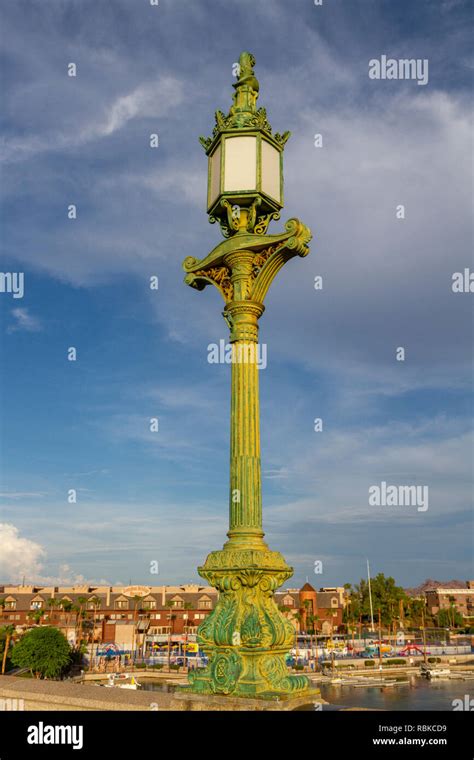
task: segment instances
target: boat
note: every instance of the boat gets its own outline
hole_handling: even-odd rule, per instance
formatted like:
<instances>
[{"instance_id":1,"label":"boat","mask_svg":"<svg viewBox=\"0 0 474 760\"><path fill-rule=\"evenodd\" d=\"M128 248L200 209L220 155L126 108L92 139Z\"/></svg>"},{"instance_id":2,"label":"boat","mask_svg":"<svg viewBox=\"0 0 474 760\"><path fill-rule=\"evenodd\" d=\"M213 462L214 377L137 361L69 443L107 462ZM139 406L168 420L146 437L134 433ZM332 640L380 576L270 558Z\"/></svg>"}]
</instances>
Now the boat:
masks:
<instances>
[{"instance_id":1,"label":"boat","mask_svg":"<svg viewBox=\"0 0 474 760\"><path fill-rule=\"evenodd\" d=\"M450 678L451 672L449 668L432 667L424 664L420 665L420 676L430 679L437 678L441 678L445 677Z\"/></svg>"},{"instance_id":2,"label":"boat","mask_svg":"<svg viewBox=\"0 0 474 760\"><path fill-rule=\"evenodd\" d=\"M141 684L137 681L133 675L129 674L125 674L109 674L108 681L104 686L110 688L118 688L132 690L136 690L141 688Z\"/></svg>"}]
</instances>

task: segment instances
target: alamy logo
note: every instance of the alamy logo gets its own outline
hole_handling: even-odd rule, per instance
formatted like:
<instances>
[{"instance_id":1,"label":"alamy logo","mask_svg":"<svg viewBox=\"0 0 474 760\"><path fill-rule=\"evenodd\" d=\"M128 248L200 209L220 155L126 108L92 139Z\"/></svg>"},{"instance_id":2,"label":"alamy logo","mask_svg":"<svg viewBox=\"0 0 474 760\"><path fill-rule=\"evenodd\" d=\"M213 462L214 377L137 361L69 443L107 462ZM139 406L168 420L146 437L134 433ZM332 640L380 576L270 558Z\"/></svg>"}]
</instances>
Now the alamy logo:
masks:
<instances>
[{"instance_id":1,"label":"alamy logo","mask_svg":"<svg viewBox=\"0 0 474 760\"><path fill-rule=\"evenodd\" d=\"M471 272L469 268L465 268L463 272L457 272L453 273L452 278L452 291L456 293L474 293L474 272Z\"/></svg>"},{"instance_id":2,"label":"alamy logo","mask_svg":"<svg viewBox=\"0 0 474 760\"><path fill-rule=\"evenodd\" d=\"M0 698L0 711L24 711L24 700L15 698Z\"/></svg>"},{"instance_id":3,"label":"alamy logo","mask_svg":"<svg viewBox=\"0 0 474 760\"><path fill-rule=\"evenodd\" d=\"M24 292L24 273L10 272L0 272L0 293L12 293L14 299L23 298Z\"/></svg>"},{"instance_id":4,"label":"alamy logo","mask_svg":"<svg viewBox=\"0 0 474 760\"><path fill-rule=\"evenodd\" d=\"M471 695L465 694L463 699L459 698L452 701L453 711L474 711L474 698L470 698Z\"/></svg>"},{"instance_id":5,"label":"alamy logo","mask_svg":"<svg viewBox=\"0 0 474 760\"><path fill-rule=\"evenodd\" d=\"M397 59L389 58L385 55L381 55L380 59L370 59L368 66L368 74L370 79L411 80L416 80L418 85L427 85L429 77L429 63L428 59Z\"/></svg>"},{"instance_id":6,"label":"alamy logo","mask_svg":"<svg viewBox=\"0 0 474 760\"><path fill-rule=\"evenodd\" d=\"M429 494L428 486L404 485L397 486L393 485L389 485L383 480L380 485L373 485L369 487L369 506L416 506L418 512L424 512L428 510Z\"/></svg>"},{"instance_id":7,"label":"alamy logo","mask_svg":"<svg viewBox=\"0 0 474 760\"><path fill-rule=\"evenodd\" d=\"M45 725L42 721L36 725L32 725L28 727L27 743L32 744L65 744L72 745L74 750L83 749L83 726L69 725Z\"/></svg>"},{"instance_id":8,"label":"alamy logo","mask_svg":"<svg viewBox=\"0 0 474 760\"><path fill-rule=\"evenodd\" d=\"M256 363L259 369L265 369L267 365L267 345L253 342L237 344L226 343L222 338L218 344L212 343L207 346L208 356L208 361L210 364L251 363Z\"/></svg>"}]
</instances>

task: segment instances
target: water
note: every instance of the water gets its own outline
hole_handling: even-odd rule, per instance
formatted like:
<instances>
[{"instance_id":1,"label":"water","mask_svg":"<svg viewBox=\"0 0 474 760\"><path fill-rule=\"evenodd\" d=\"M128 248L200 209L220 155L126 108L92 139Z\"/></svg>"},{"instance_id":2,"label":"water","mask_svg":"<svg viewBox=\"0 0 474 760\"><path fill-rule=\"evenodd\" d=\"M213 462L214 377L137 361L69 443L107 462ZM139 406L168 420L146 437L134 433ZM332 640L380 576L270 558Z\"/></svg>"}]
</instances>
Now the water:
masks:
<instances>
[{"instance_id":1,"label":"water","mask_svg":"<svg viewBox=\"0 0 474 760\"><path fill-rule=\"evenodd\" d=\"M339 706L373 708L394 711L409 711L414 710L431 711L453 711L453 699L463 699L466 694L474 696L474 681L450 680L436 680L432 681L412 675L399 679L404 680L409 679L409 683L395 686L358 688L334 684L322 684L320 687L322 699L328 701L334 710ZM297 708L306 711L315 710L313 703Z\"/></svg>"},{"instance_id":2,"label":"water","mask_svg":"<svg viewBox=\"0 0 474 760\"><path fill-rule=\"evenodd\" d=\"M172 693L177 689L177 685L164 683L163 681L156 681L144 678L140 682L139 678L137 679L141 685L140 691L158 691L166 693Z\"/></svg>"},{"instance_id":3,"label":"water","mask_svg":"<svg viewBox=\"0 0 474 760\"><path fill-rule=\"evenodd\" d=\"M409 711L414 710L431 711L453 711L453 699L464 699L466 694L474 698L474 681L450 680L436 680L432 681L412 675L400 677L400 681L409 679L409 683L397 686L356 688L337 684L320 684L321 697L330 705L323 706L323 710L336 710L342 707L360 707L393 711ZM180 687L174 684L167 684L158 680L142 679L142 691L158 691L170 693ZM302 711L315 711L314 703L310 703L296 709Z\"/></svg>"}]
</instances>

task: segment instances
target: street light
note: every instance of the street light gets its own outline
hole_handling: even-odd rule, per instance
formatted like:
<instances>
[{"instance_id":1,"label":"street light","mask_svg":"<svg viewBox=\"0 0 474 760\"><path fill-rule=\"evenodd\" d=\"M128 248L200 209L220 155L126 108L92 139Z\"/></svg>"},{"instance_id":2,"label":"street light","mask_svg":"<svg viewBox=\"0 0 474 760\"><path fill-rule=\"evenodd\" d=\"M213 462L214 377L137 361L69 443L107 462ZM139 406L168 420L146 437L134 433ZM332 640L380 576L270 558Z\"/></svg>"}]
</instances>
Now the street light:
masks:
<instances>
[{"instance_id":1,"label":"street light","mask_svg":"<svg viewBox=\"0 0 474 760\"><path fill-rule=\"evenodd\" d=\"M273 134L264 109L255 107L260 87L253 70L255 58L245 51L240 57L233 104L227 116L217 110L213 136L200 139L208 157L208 185L207 208L210 223L218 222L225 238L203 260L188 256L183 263L186 284L200 291L210 283L218 289L224 300L224 318L229 328L232 347L231 388L229 520L228 540L222 550L211 552L198 573L220 592L214 612L202 622L197 633L199 645L209 659L206 669L189 674L190 689L201 694L231 694L235 696L308 696L309 679L304 675L290 675L284 660L292 645L294 633L292 623L283 616L274 601L274 592L294 573L279 552L271 551L263 539L262 517L258 374L257 355L259 320L264 311L264 301L272 281L289 259L309 254L310 230L297 219L289 219L282 234L266 234L270 220L278 219L283 203L282 154L289 132Z\"/></svg>"},{"instance_id":2,"label":"street light","mask_svg":"<svg viewBox=\"0 0 474 760\"><path fill-rule=\"evenodd\" d=\"M283 204L283 148L291 133L273 134L264 108L256 109L259 85L253 73L254 57L249 53L244 53L240 56L238 81L233 85L235 89L234 102L227 117L220 111L216 111L216 126L211 138L200 138L208 156L208 182L207 209L211 222L219 221L225 237L236 231L265 232L271 218L277 219Z\"/></svg>"}]
</instances>

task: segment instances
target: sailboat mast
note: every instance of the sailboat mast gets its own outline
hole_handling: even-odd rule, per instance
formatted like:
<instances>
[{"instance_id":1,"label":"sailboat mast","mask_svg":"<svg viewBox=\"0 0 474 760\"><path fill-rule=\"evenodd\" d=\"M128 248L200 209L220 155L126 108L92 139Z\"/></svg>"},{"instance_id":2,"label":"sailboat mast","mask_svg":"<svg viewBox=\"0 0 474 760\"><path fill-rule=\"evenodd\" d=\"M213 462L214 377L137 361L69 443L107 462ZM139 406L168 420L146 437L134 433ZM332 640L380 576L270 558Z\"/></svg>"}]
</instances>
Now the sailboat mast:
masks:
<instances>
[{"instance_id":1,"label":"sailboat mast","mask_svg":"<svg viewBox=\"0 0 474 760\"><path fill-rule=\"evenodd\" d=\"M369 565L369 561L367 558L367 572L368 580L369 600L370 604L371 626L371 632L374 632L374 626L373 609L372 598L371 589L370 570Z\"/></svg>"}]
</instances>

